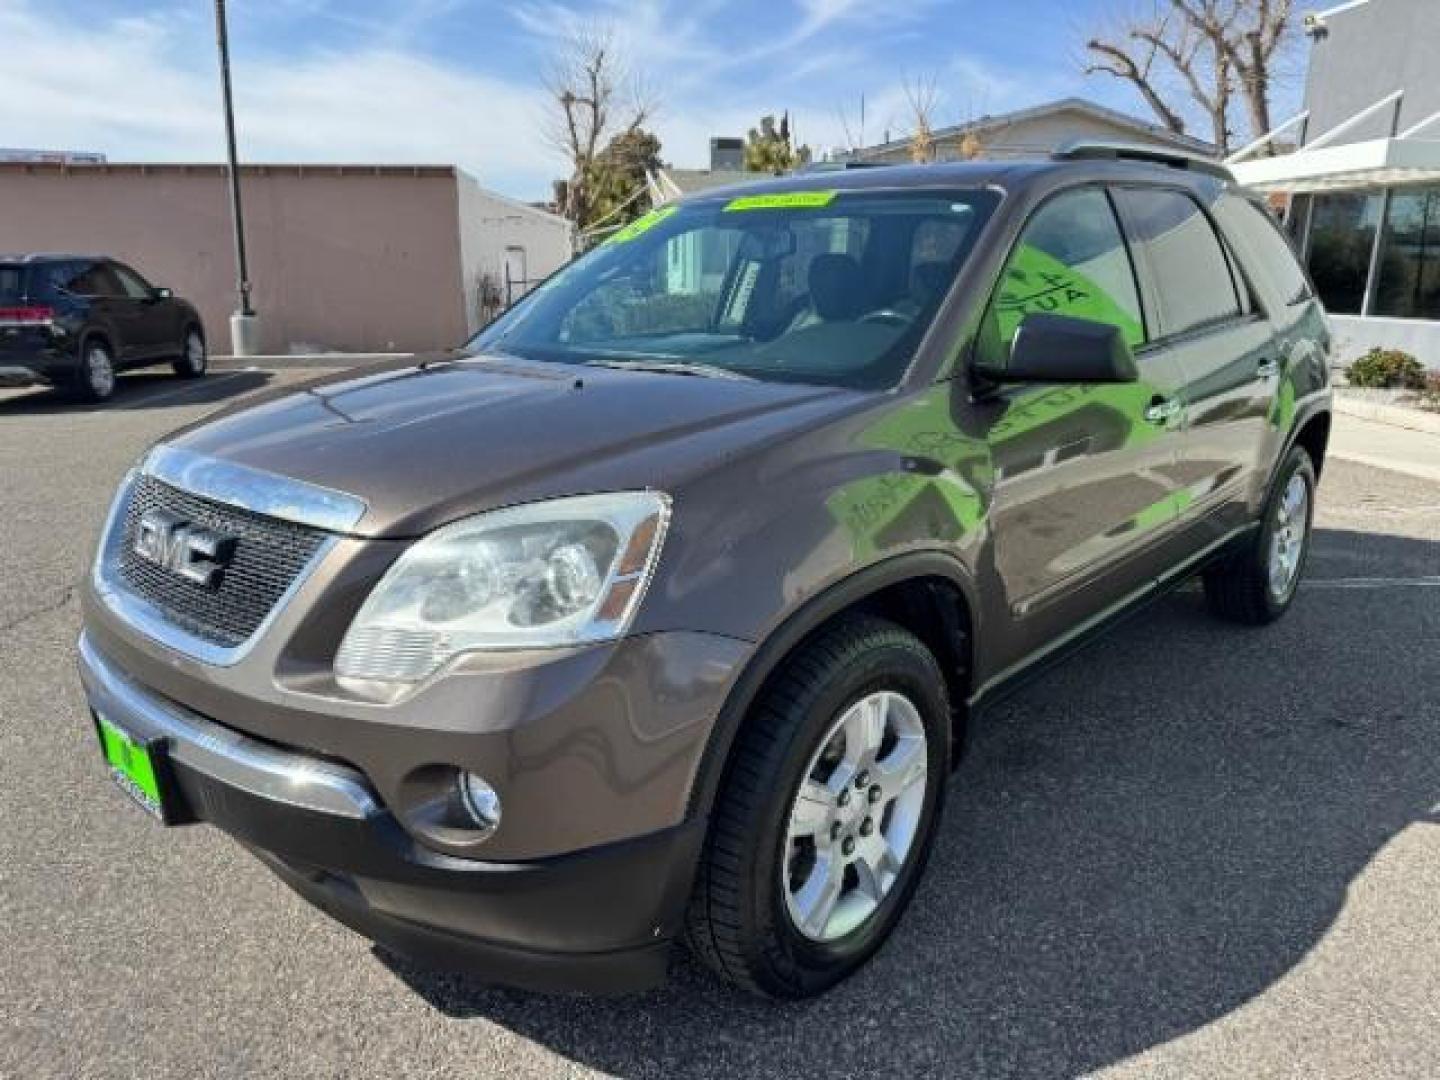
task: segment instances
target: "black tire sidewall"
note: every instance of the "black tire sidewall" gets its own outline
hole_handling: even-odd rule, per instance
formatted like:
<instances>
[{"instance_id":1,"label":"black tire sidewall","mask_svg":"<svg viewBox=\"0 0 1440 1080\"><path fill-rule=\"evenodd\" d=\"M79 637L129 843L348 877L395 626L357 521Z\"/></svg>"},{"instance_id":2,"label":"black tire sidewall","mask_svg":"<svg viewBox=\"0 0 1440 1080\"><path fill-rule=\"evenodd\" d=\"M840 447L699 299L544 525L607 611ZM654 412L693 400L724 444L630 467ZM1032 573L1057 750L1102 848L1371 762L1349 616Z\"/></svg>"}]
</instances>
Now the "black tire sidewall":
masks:
<instances>
[{"instance_id":1,"label":"black tire sidewall","mask_svg":"<svg viewBox=\"0 0 1440 1080\"><path fill-rule=\"evenodd\" d=\"M806 705L804 722L797 725L762 814L749 877L754 939L766 943L765 964L799 995L814 994L852 973L881 946L909 902L923 872L944 798L948 756L948 705L939 668L917 640L881 643L865 654L860 663L826 674L820 689ZM835 942L815 942L803 936L792 924L782 890L782 859L789 814L804 774L824 736L847 708L870 693L887 689L905 695L919 710L927 735L927 792L919 826L904 870L875 913L857 931Z\"/></svg>"}]
</instances>

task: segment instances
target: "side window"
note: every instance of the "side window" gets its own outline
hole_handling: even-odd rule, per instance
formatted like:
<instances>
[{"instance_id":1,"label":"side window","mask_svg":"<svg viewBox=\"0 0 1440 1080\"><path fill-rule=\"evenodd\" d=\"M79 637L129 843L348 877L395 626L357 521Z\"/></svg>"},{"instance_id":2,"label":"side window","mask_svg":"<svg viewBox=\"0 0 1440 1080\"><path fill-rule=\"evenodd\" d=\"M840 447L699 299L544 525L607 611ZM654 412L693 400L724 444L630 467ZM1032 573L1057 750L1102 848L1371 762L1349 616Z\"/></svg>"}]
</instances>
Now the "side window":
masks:
<instances>
[{"instance_id":1,"label":"side window","mask_svg":"<svg viewBox=\"0 0 1440 1080\"><path fill-rule=\"evenodd\" d=\"M1134 275L1122 234L1107 196L1100 188L1087 188L1059 195L1043 205L1028 222L1005 267L982 330L979 359L984 367L1005 367L1020 322L1031 313L1053 313L1116 325L1132 347L1144 343L1146 336Z\"/></svg>"},{"instance_id":2,"label":"side window","mask_svg":"<svg viewBox=\"0 0 1440 1080\"><path fill-rule=\"evenodd\" d=\"M1127 188L1115 192L1143 268L1147 268L1156 296L1162 335L1171 336L1241 315L1242 308L1227 255L1211 224L1195 200L1183 192L1161 189Z\"/></svg>"},{"instance_id":3,"label":"side window","mask_svg":"<svg viewBox=\"0 0 1440 1080\"><path fill-rule=\"evenodd\" d=\"M107 265L102 263L90 263L85 265L78 275L73 280L69 290L78 295L93 297L119 297L125 295L118 279Z\"/></svg>"},{"instance_id":4,"label":"side window","mask_svg":"<svg viewBox=\"0 0 1440 1080\"><path fill-rule=\"evenodd\" d=\"M1246 199L1234 197L1225 200L1223 223L1228 233L1244 244L1252 256L1255 270L1271 291L1287 305L1300 304L1311 298L1310 284L1289 241L1276 221L1267 211Z\"/></svg>"},{"instance_id":5,"label":"side window","mask_svg":"<svg viewBox=\"0 0 1440 1080\"><path fill-rule=\"evenodd\" d=\"M110 268L119 282L124 294L132 299L148 299L151 295L151 289L135 272L120 264L111 264Z\"/></svg>"}]
</instances>

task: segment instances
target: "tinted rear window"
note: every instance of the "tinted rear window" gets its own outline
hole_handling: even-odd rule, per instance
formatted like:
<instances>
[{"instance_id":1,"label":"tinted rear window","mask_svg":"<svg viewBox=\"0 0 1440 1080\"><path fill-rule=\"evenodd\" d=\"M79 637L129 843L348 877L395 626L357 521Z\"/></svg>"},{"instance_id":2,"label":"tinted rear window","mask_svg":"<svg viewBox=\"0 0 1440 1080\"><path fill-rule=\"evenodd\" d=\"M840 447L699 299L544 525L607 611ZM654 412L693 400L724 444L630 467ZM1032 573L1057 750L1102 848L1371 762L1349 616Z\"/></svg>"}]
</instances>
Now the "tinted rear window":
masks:
<instances>
[{"instance_id":1,"label":"tinted rear window","mask_svg":"<svg viewBox=\"0 0 1440 1080\"><path fill-rule=\"evenodd\" d=\"M0 263L0 303L17 303L25 298L25 267L14 264L6 264Z\"/></svg>"},{"instance_id":2,"label":"tinted rear window","mask_svg":"<svg viewBox=\"0 0 1440 1080\"><path fill-rule=\"evenodd\" d=\"M1120 189L1116 194L1135 245L1140 251L1158 299L1163 335L1174 335L1239 315L1241 308L1226 253L1210 222L1193 198L1172 189Z\"/></svg>"}]
</instances>

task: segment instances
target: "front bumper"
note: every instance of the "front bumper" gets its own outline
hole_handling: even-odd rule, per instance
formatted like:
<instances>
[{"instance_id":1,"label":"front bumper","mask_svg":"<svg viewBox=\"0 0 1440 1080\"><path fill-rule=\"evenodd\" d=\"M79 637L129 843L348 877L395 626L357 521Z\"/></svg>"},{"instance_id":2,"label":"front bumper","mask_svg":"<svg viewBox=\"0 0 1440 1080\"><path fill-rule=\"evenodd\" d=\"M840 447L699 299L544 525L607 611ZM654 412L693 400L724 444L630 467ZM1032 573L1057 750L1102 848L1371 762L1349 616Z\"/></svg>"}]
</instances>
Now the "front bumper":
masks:
<instances>
[{"instance_id":1,"label":"front bumper","mask_svg":"<svg viewBox=\"0 0 1440 1080\"><path fill-rule=\"evenodd\" d=\"M579 852L525 862L490 862L446 856L419 844L402 828L361 772L340 763L254 739L208 719L141 686L111 662L87 633L79 642L80 673L91 707L136 736L164 739L176 785L190 817L216 825L249 847L292 888L336 919L392 949L430 966L477 972L488 980L532 989L619 992L651 986L664 978L670 944L678 932L704 832L704 819L693 819L660 831Z\"/></svg>"}]
</instances>

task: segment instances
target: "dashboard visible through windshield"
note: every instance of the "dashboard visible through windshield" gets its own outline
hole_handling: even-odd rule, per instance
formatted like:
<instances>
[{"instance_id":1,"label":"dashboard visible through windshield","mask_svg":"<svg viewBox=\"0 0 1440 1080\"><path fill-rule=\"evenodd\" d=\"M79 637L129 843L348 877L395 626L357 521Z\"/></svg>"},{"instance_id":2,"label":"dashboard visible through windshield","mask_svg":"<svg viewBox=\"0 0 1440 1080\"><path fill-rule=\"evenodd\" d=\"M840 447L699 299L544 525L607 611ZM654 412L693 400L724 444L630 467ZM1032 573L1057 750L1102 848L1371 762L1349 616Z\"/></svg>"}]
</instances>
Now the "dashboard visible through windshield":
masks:
<instances>
[{"instance_id":1,"label":"dashboard visible through windshield","mask_svg":"<svg viewBox=\"0 0 1440 1080\"><path fill-rule=\"evenodd\" d=\"M927 191L813 191L754 195L660 208L637 220L555 276L474 338L465 350L509 354L527 359L872 389L891 386L898 381L999 198L984 190L945 192Z\"/></svg>"}]
</instances>

